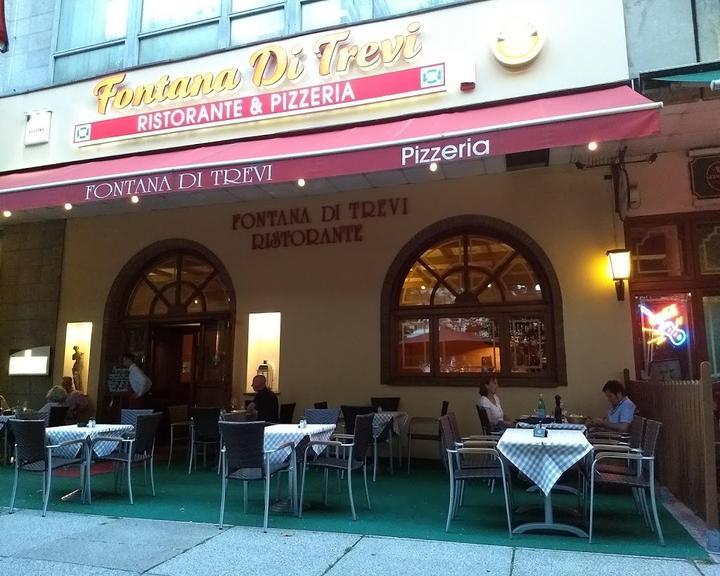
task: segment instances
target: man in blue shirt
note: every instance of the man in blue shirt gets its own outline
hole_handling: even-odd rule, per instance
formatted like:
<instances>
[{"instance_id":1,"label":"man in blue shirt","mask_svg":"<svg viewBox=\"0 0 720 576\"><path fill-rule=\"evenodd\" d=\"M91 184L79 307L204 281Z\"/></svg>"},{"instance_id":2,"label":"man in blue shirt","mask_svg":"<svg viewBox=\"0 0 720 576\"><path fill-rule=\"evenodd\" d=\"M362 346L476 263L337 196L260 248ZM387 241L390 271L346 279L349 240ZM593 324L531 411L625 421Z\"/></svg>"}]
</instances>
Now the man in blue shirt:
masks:
<instances>
[{"instance_id":1,"label":"man in blue shirt","mask_svg":"<svg viewBox=\"0 0 720 576\"><path fill-rule=\"evenodd\" d=\"M617 432L625 433L629 431L630 425L635 415L637 409L635 405L626 395L625 389L622 383L616 380L608 380L602 389L610 405L607 417L603 419L593 419L593 426L594 426Z\"/></svg>"}]
</instances>

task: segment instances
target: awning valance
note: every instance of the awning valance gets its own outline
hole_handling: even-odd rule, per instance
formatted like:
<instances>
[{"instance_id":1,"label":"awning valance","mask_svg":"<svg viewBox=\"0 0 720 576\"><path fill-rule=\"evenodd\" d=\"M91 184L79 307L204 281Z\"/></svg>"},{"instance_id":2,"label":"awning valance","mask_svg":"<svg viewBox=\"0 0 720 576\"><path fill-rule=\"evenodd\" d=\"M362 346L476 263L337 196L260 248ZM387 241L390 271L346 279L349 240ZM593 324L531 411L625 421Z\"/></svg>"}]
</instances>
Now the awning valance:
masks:
<instances>
[{"instance_id":1,"label":"awning valance","mask_svg":"<svg viewBox=\"0 0 720 576\"><path fill-rule=\"evenodd\" d=\"M659 103L653 102L626 86L544 98L483 108L416 117L323 132L200 146L190 149L152 153L128 157L107 159L0 176L0 210L15 211L112 199L137 194L169 194L295 181L406 168L423 165L471 160L517 152L582 144L592 141L615 141L655 134L660 132Z\"/></svg>"}]
</instances>

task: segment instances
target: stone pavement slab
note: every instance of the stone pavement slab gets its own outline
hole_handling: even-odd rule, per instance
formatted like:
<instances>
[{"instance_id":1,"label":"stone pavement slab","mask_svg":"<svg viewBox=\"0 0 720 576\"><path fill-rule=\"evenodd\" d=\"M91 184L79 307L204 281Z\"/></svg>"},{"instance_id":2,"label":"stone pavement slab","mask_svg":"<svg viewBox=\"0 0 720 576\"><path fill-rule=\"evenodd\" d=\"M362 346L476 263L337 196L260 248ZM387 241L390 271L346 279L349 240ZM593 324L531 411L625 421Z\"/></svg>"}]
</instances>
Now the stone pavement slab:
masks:
<instances>
[{"instance_id":1,"label":"stone pavement slab","mask_svg":"<svg viewBox=\"0 0 720 576\"><path fill-rule=\"evenodd\" d=\"M43 518L40 511L30 510L16 510L12 515L5 509L0 515L0 534L2 534L2 546L0 550L0 556L13 556L42 545L48 544L55 540L91 529L112 520L103 516L67 514L48 512L47 516Z\"/></svg>"},{"instance_id":2,"label":"stone pavement slab","mask_svg":"<svg viewBox=\"0 0 720 576\"><path fill-rule=\"evenodd\" d=\"M356 535L275 529L270 529L265 534L261 528L236 527L225 531L188 551L152 569L149 574L167 576L224 576L283 575L321 576L356 543L362 538Z\"/></svg>"},{"instance_id":3,"label":"stone pavement slab","mask_svg":"<svg viewBox=\"0 0 720 576\"><path fill-rule=\"evenodd\" d=\"M509 576L511 573L513 549L508 547L467 544L462 543L373 537L365 536L340 560L327 572L328 576L366 576L372 574L386 574L396 576L419 576L445 574L456 576Z\"/></svg>"},{"instance_id":4,"label":"stone pavement slab","mask_svg":"<svg viewBox=\"0 0 720 576\"><path fill-rule=\"evenodd\" d=\"M0 558L0 574L12 574L24 576L139 576L138 573L100 568L75 564L20 558Z\"/></svg>"},{"instance_id":5,"label":"stone pavement slab","mask_svg":"<svg viewBox=\"0 0 720 576\"><path fill-rule=\"evenodd\" d=\"M684 560L621 556L616 555L574 552L550 550L516 549L514 558L512 576L536 576L541 573L547 572L555 576L575 576L584 574L595 576L616 576L621 574L636 576L698 576L698 572L694 564Z\"/></svg>"}]
</instances>

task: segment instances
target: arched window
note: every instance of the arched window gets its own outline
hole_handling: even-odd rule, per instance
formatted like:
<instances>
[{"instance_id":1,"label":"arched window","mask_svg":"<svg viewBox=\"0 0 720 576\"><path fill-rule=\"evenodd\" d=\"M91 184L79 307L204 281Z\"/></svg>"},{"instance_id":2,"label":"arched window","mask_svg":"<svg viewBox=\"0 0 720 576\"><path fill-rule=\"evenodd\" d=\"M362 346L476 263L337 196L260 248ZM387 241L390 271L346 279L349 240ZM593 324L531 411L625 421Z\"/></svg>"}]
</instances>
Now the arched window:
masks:
<instances>
[{"instance_id":1,"label":"arched window","mask_svg":"<svg viewBox=\"0 0 720 576\"><path fill-rule=\"evenodd\" d=\"M156 317L225 312L230 310L231 294L223 282L218 270L207 260L197 255L181 252L164 256L152 262L144 268L130 294L126 311L126 317Z\"/></svg>"},{"instance_id":2,"label":"arched window","mask_svg":"<svg viewBox=\"0 0 720 576\"><path fill-rule=\"evenodd\" d=\"M395 384L429 384L476 385L478 373L491 371L500 374L503 385L565 385L564 352L561 335L560 294L556 278L549 261L540 248L525 234L506 223L484 217L459 217L438 224L420 234L402 250L388 272L383 293L382 328L383 382Z\"/></svg>"}]
</instances>

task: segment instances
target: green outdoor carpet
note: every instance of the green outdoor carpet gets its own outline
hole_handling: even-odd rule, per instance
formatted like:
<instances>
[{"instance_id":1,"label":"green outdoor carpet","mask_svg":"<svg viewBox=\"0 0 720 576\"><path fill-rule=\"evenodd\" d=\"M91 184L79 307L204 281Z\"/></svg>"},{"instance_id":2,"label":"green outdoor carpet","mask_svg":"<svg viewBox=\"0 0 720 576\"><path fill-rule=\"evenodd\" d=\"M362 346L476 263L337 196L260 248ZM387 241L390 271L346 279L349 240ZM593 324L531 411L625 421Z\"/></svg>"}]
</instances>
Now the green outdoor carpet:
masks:
<instances>
[{"instance_id":1,"label":"green outdoor carpet","mask_svg":"<svg viewBox=\"0 0 720 576\"><path fill-rule=\"evenodd\" d=\"M629 492L600 492L596 499L596 517L594 543L572 536L545 534L531 534L508 536L502 492L498 487L493 495L486 484L468 484L464 503L449 532L445 532L449 488L446 476L439 468L418 465L409 476L404 470L391 476L384 468L374 484L370 482L371 511L367 510L361 474L352 476L358 521L352 522L345 480L339 492L336 478L331 473L328 506L322 504L322 472L309 471L305 499L310 506L299 519L285 513L270 513L269 527L312 530L536 548L695 559L707 559L708 555L670 514L661 507L660 518L666 541L666 547L660 546L654 533L647 528L636 511ZM62 501L60 497L78 486L78 478L54 477L48 510L111 516L214 523L219 521L220 481L213 468L198 470L188 477L186 469L179 466L169 470L158 464L155 475L157 496L153 498L149 486L144 485L142 467L134 469L134 505L129 505L124 482L122 494L113 493L113 474L93 474L93 505ZM226 505L225 524L262 526L262 482L250 482L248 513L242 513L242 483L230 481ZM21 472L16 507L41 510L41 476ZM515 505L542 507L542 495L525 492L526 484L515 482ZM12 482L12 466L0 466L0 505L9 505ZM542 509L538 509L514 515L513 524L542 519ZM577 499L571 495L553 495L555 509L575 507ZM579 519L558 513L556 519L579 523ZM273 478L271 500L276 496L277 480ZM283 495L287 486L286 475L281 474Z\"/></svg>"}]
</instances>

